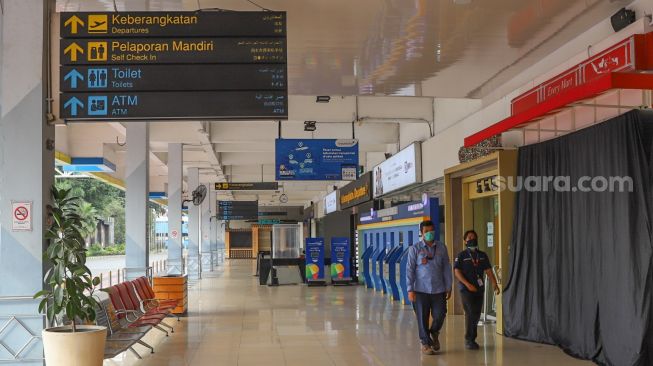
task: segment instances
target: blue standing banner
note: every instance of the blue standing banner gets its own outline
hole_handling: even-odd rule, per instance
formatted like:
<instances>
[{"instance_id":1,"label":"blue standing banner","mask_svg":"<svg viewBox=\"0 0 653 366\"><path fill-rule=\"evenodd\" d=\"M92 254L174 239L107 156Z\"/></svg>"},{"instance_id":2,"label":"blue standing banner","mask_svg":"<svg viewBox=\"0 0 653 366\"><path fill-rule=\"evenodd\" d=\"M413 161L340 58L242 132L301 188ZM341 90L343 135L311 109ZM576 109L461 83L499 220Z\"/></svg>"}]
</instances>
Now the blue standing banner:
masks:
<instances>
[{"instance_id":1,"label":"blue standing banner","mask_svg":"<svg viewBox=\"0 0 653 366\"><path fill-rule=\"evenodd\" d=\"M350 250L350 242L349 238L339 237L335 237L331 239L331 275L332 283L342 282L343 283L348 283L351 281Z\"/></svg>"},{"instance_id":2,"label":"blue standing banner","mask_svg":"<svg viewBox=\"0 0 653 366\"><path fill-rule=\"evenodd\" d=\"M325 284L325 277L324 250L325 252L324 238L306 238L306 253L305 257L306 265L306 277L308 285L315 284Z\"/></svg>"}]
</instances>

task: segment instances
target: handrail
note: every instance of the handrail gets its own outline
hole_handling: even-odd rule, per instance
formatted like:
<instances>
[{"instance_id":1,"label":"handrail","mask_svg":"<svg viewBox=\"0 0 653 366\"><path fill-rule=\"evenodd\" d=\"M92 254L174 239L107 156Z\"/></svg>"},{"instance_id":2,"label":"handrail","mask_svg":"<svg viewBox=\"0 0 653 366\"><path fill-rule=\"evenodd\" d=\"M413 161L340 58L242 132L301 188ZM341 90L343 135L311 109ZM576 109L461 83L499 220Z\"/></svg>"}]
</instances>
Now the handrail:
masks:
<instances>
[{"instance_id":1,"label":"handrail","mask_svg":"<svg viewBox=\"0 0 653 366\"><path fill-rule=\"evenodd\" d=\"M5 300L11 301L28 300L37 300L32 296L0 296L0 301Z\"/></svg>"},{"instance_id":2,"label":"handrail","mask_svg":"<svg viewBox=\"0 0 653 366\"><path fill-rule=\"evenodd\" d=\"M106 272L101 272L95 276L100 278L99 288L102 289L106 287L110 287L114 285L126 281L126 273L127 267L122 267L124 268L120 268ZM146 275L150 280L153 276L165 271L167 262L167 259L159 259L161 260L154 261L150 263L150 266L146 267Z\"/></svg>"}]
</instances>

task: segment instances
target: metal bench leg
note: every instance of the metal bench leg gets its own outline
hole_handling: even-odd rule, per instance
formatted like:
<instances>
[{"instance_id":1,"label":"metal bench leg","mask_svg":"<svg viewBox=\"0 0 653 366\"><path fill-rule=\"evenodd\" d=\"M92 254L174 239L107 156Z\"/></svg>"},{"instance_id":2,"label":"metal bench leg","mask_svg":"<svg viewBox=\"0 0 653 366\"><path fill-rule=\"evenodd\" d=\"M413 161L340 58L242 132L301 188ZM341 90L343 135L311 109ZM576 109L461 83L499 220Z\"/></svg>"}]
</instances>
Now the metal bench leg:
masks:
<instances>
[{"instance_id":1,"label":"metal bench leg","mask_svg":"<svg viewBox=\"0 0 653 366\"><path fill-rule=\"evenodd\" d=\"M174 333L174 328L172 326L168 325L163 322L162 321L159 325L163 326L169 329L170 329L171 333Z\"/></svg>"},{"instance_id":2,"label":"metal bench leg","mask_svg":"<svg viewBox=\"0 0 653 366\"><path fill-rule=\"evenodd\" d=\"M154 328L165 333L167 338L169 335L168 331L167 331L158 325L157 325L155 326L154 327Z\"/></svg>"},{"instance_id":3,"label":"metal bench leg","mask_svg":"<svg viewBox=\"0 0 653 366\"><path fill-rule=\"evenodd\" d=\"M129 347L129 350L135 354L135 355L138 359L142 359L142 357L132 348L134 347Z\"/></svg>"},{"instance_id":4,"label":"metal bench leg","mask_svg":"<svg viewBox=\"0 0 653 366\"><path fill-rule=\"evenodd\" d=\"M154 349L153 347L149 345L145 342L141 340L139 340L136 342L149 349L150 349L150 350L152 354L154 353Z\"/></svg>"}]
</instances>

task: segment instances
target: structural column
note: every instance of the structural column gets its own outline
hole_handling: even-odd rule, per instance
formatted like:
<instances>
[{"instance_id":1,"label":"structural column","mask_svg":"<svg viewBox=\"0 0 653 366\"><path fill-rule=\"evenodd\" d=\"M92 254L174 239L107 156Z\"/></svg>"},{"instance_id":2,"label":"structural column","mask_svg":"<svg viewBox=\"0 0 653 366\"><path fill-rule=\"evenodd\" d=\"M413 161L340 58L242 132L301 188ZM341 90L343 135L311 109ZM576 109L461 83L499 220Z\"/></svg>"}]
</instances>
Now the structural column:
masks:
<instances>
[{"instance_id":1,"label":"structural column","mask_svg":"<svg viewBox=\"0 0 653 366\"><path fill-rule=\"evenodd\" d=\"M125 195L126 205L126 280L132 280L146 275L149 259L148 226L149 172L149 122L128 122L126 130L127 149L126 160L126 191Z\"/></svg>"},{"instance_id":2,"label":"structural column","mask_svg":"<svg viewBox=\"0 0 653 366\"><path fill-rule=\"evenodd\" d=\"M188 243L187 266L187 270L188 278L196 280L200 278L201 269L200 264L200 206L195 206L192 202L188 202ZM198 168L189 168L187 173L188 179L188 188L189 194L199 186L199 172Z\"/></svg>"},{"instance_id":3,"label":"structural column","mask_svg":"<svg viewBox=\"0 0 653 366\"><path fill-rule=\"evenodd\" d=\"M211 248L210 224L211 220L210 203L210 195L210 191L208 195L202 203L200 207L201 213L201 245L200 249L201 255L201 268L202 272L208 271L212 271Z\"/></svg>"},{"instance_id":4,"label":"structural column","mask_svg":"<svg viewBox=\"0 0 653 366\"><path fill-rule=\"evenodd\" d=\"M223 262L226 256L226 241L225 243L226 237L226 223L224 220L220 220L219 222L218 220L217 230L218 242L217 242L219 257L219 262Z\"/></svg>"},{"instance_id":5,"label":"structural column","mask_svg":"<svg viewBox=\"0 0 653 366\"><path fill-rule=\"evenodd\" d=\"M209 206L211 218L210 221L210 234L209 241L211 256L211 271L215 270L215 266L217 265L217 239L218 241L217 232L218 223L217 218L217 192L213 189L214 187L209 187Z\"/></svg>"},{"instance_id":6,"label":"structural column","mask_svg":"<svg viewBox=\"0 0 653 366\"><path fill-rule=\"evenodd\" d=\"M174 275L178 275L183 274L182 253L183 253L182 240L182 202L183 180L183 145L180 143L170 143L168 147L168 190L167 194L168 198L168 245L167 274Z\"/></svg>"},{"instance_id":7,"label":"structural column","mask_svg":"<svg viewBox=\"0 0 653 366\"><path fill-rule=\"evenodd\" d=\"M46 40L50 35L45 21L49 10L44 1L4 0L0 21L0 279L0 341L5 346L0 353L0 362L15 365L43 365L42 353L41 332L45 325L44 317L38 312L39 299L33 300L32 296L43 288L43 276L48 267L41 258L47 246L44 236L48 222L46 206L50 201L50 188L53 183L54 171L54 128L46 123L47 78L45 70L47 66Z\"/></svg>"}]
</instances>

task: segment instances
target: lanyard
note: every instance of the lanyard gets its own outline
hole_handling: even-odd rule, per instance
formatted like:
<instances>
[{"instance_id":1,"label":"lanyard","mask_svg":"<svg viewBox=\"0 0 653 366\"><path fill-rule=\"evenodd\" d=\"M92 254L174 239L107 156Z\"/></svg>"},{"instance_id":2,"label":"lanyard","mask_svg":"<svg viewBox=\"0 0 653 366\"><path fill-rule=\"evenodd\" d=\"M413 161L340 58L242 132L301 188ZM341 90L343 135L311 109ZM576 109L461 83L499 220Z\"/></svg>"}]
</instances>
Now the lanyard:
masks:
<instances>
[{"instance_id":1,"label":"lanyard","mask_svg":"<svg viewBox=\"0 0 653 366\"><path fill-rule=\"evenodd\" d=\"M433 247L433 255L431 255L431 247L429 247L425 242L425 247L421 252L426 255L426 256L429 260L433 259L434 256L437 251L436 245L434 242L432 249Z\"/></svg>"},{"instance_id":2,"label":"lanyard","mask_svg":"<svg viewBox=\"0 0 653 366\"><path fill-rule=\"evenodd\" d=\"M425 244L425 248L421 250L421 253L425 255L424 259L423 257L422 260L422 264L425 265L431 260L434 259L435 254L437 250L434 243L434 246L433 244L434 252L432 256L431 253L429 246Z\"/></svg>"},{"instance_id":3,"label":"lanyard","mask_svg":"<svg viewBox=\"0 0 653 366\"><path fill-rule=\"evenodd\" d=\"M474 257L473 257L470 249L467 249L468 254L470 258L472 261L474 267L477 268L480 262L478 252L475 259Z\"/></svg>"}]
</instances>

